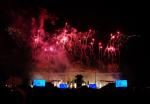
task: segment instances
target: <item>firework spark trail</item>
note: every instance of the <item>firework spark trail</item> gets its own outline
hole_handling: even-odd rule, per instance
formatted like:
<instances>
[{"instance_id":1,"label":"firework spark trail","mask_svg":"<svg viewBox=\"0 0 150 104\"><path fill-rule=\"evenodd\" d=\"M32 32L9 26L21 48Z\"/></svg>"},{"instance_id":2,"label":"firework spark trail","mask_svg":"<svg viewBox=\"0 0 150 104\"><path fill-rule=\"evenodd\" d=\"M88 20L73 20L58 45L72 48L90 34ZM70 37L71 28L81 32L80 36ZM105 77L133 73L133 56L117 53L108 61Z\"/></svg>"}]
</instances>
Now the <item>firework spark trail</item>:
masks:
<instances>
[{"instance_id":1,"label":"firework spark trail","mask_svg":"<svg viewBox=\"0 0 150 104\"><path fill-rule=\"evenodd\" d=\"M32 50L32 55L37 69L44 69L53 70L57 69L59 70L66 67L66 69L74 64L83 65L90 68L93 62L96 67L98 60L98 63L102 66L110 67L108 66L111 65L115 67L110 70L112 71L118 69L117 62L118 58L120 54L120 49L128 39L135 36L136 35L129 36L121 34L123 33L117 32L114 34L110 34L110 38L106 47L104 47L105 45L94 37L96 34L95 30L89 29L88 31L82 32L78 31L77 29L72 27L67 23L66 22L64 28L57 29L54 33L50 33L46 31L44 27L46 20L51 19L48 14L46 10L42 10L38 19L34 18L35 17L31 18L31 23L29 27L31 27L30 31L31 35L27 35L29 39L25 38L26 34L23 34L25 30L22 29L25 27L18 27L14 22L13 25L8 28L8 30L10 34L14 34L13 37L15 36L17 40L25 42L30 46ZM98 50L98 52L96 52L96 47ZM55 24L54 23L55 19L53 22L53 26ZM24 41L24 39L28 40Z\"/></svg>"}]
</instances>

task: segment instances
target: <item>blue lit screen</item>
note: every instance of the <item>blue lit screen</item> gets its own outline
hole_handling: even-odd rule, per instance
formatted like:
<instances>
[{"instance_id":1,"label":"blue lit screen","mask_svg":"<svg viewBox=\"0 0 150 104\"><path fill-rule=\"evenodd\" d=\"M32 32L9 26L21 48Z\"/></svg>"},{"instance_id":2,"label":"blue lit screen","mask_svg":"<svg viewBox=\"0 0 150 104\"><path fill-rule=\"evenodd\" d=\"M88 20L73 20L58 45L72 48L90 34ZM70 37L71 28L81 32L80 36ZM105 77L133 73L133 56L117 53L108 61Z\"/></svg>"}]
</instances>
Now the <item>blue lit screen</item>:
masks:
<instances>
[{"instance_id":1,"label":"blue lit screen","mask_svg":"<svg viewBox=\"0 0 150 104\"><path fill-rule=\"evenodd\" d=\"M89 84L88 87L94 89L96 89L96 87L97 89L96 84Z\"/></svg>"},{"instance_id":2,"label":"blue lit screen","mask_svg":"<svg viewBox=\"0 0 150 104\"><path fill-rule=\"evenodd\" d=\"M117 87L128 87L127 80L116 80L115 85Z\"/></svg>"},{"instance_id":3,"label":"blue lit screen","mask_svg":"<svg viewBox=\"0 0 150 104\"><path fill-rule=\"evenodd\" d=\"M46 81L44 80L33 80L33 86L40 87L45 87L45 85Z\"/></svg>"},{"instance_id":4,"label":"blue lit screen","mask_svg":"<svg viewBox=\"0 0 150 104\"><path fill-rule=\"evenodd\" d=\"M68 84L64 83L61 83L59 86L60 89L64 89L68 88Z\"/></svg>"}]
</instances>

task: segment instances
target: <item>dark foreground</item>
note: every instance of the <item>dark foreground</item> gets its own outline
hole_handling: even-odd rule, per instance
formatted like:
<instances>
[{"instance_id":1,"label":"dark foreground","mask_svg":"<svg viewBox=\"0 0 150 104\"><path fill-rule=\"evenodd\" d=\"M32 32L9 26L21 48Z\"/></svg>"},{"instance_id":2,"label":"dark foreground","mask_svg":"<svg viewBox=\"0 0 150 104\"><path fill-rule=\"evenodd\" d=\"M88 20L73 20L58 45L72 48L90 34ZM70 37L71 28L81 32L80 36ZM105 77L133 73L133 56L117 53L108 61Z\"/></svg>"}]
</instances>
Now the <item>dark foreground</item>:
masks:
<instances>
[{"instance_id":1,"label":"dark foreground","mask_svg":"<svg viewBox=\"0 0 150 104\"><path fill-rule=\"evenodd\" d=\"M109 99L115 99L117 102L117 99L122 98L125 100L127 100L127 98L134 99L132 98L137 98L137 101L139 97L145 97L145 98L150 96L150 88L148 87L140 88L140 87L122 88L116 88L111 84L109 85L104 87L100 89L90 89L86 87L84 87L76 89L62 89L46 87L42 88L33 88L27 87L9 88L1 87L0 91L1 101L5 104L34 104L38 103L45 104L49 104L46 102L50 102L52 101L57 102L62 100L60 99L64 99L68 101L72 99L73 99L72 101L80 102L81 101L76 99L78 98L82 99L86 101L87 101L93 98L96 98L96 101L100 101L105 100L102 98Z\"/></svg>"}]
</instances>

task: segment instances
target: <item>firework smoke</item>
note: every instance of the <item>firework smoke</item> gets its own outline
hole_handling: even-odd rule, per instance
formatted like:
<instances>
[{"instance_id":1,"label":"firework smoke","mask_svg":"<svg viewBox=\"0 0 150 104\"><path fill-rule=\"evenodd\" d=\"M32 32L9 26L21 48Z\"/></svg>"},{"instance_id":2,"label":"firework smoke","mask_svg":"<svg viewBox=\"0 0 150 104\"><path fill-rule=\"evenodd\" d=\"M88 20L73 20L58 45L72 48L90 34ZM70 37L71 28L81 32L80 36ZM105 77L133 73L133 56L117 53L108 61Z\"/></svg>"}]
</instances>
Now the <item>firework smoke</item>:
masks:
<instances>
[{"instance_id":1,"label":"firework smoke","mask_svg":"<svg viewBox=\"0 0 150 104\"><path fill-rule=\"evenodd\" d=\"M77 30L76 28L72 27L67 23L64 24L64 27L58 29L51 33L51 32L46 31L45 26L46 21L49 21L54 27L58 18L54 15L50 15L45 9L42 9L38 18L32 17L27 23L24 17L16 16L17 19L8 27L8 31L11 36L17 41L19 45L23 45L29 47L30 47L31 51L32 54L30 67L31 67L33 73L40 72L46 73L65 72L78 72L91 71L96 69L99 72L119 72L119 66L120 48L122 48L124 44L131 36L123 35L122 33L118 32L114 34L110 34L110 40L109 40L107 45L105 45L100 41L93 37L98 34L96 34L95 30L91 29L88 30L83 32Z\"/></svg>"}]
</instances>

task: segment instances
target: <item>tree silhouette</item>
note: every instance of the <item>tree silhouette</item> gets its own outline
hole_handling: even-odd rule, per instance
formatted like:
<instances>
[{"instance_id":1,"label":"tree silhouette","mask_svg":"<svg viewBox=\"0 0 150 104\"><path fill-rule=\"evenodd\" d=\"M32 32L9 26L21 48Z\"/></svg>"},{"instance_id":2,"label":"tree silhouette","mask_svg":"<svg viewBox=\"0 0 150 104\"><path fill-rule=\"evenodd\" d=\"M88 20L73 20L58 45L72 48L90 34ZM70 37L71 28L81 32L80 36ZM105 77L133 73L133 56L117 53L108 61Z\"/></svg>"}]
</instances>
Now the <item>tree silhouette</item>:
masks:
<instances>
[{"instance_id":1,"label":"tree silhouette","mask_svg":"<svg viewBox=\"0 0 150 104\"><path fill-rule=\"evenodd\" d=\"M75 76L77 78L73 81L77 84L77 88L83 87L82 86L82 84L86 82L83 80L83 75L79 74Z\"/></svg>"}]
</instances>

